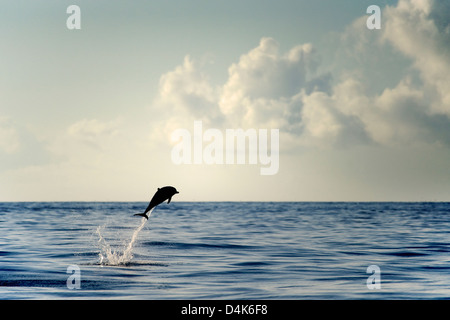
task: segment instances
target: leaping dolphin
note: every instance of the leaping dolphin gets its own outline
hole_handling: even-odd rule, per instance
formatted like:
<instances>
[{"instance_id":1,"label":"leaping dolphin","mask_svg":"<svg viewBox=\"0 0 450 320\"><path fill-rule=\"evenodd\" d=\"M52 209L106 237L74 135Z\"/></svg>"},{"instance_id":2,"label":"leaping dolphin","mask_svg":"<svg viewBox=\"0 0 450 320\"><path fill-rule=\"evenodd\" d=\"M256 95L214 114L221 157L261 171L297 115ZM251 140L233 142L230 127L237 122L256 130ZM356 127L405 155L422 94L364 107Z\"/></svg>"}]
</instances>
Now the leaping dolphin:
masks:
<instances>
[{"instance_id":1,"label":"leaping dolphin","mask_svg":"<svg viewBox=\"0 0 450 320\"><path fill-rule=\"evenodd\" d=\"M158 189L156 193L154 195L144 213L135 214L135 216L140 216L144 217L148 220L147 212L148 212L161 203L168 199L168 205L171 201L172 196L179 193L174 187L170 186L164 186L166 187L158 188Z\"/></svg>"}]
</instances>

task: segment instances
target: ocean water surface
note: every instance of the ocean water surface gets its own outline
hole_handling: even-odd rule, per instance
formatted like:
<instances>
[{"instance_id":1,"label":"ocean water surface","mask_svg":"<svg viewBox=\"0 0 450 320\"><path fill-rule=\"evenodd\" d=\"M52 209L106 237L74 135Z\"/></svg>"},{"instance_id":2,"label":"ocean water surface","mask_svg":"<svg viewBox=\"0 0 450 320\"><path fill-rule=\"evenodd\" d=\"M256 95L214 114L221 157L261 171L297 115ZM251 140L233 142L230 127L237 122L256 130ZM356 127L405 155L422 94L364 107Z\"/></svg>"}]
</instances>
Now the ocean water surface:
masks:
<instances>
[{"instance_id":1,"label":"ocean water surface","mask_svg":"<svg viewBox=\"0 0 450 320\"><path fill-rule=\"evenodd\" d=\"M450 298L450 203L355 203L261 202L174 202L169 205L163 203L154 210L148 221L132 214L142 212L148 203L136 202L74 202L0 203L0 299L446 299ZM378 266L380 273L367 273L367 268L372 265ZM367 282L370 277L370 284L380 284L379 289L370 289Z\"/></svg>"}]
</instances>

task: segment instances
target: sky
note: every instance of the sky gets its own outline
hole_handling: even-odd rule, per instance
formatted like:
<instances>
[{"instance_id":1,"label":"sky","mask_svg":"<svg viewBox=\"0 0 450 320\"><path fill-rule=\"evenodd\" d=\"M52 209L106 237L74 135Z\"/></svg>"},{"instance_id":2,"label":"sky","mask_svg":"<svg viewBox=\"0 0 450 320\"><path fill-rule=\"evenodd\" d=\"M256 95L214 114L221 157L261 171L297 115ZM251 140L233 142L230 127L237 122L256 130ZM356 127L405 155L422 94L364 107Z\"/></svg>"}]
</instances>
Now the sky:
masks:
<instances>
[{"instance_id":1,"label":"sky","mask_svg":"<svg viewBox=\"0 0 450 320\"><path fill-rule=\"evenodd\" d=\"M450 201L450 2L429 0L367 1L333 0L229 1L122 1L108 0L84 1L0 0L0 190L0 201L148 201L158 187L173 185L179 190L177 201ZM214 132L224 136L231 129L279 131L278 149L268 144L272 156L278 155L278 171L269 175L261 175L262 162L249 163L250 147L247 140L247 161L243 164L195 162L177 164L172 155L181 142L172 135L180 129L192 134L191 147L194 154L194 141L202 141L201 151L211 142L202 133ZM372 4L381 8L381 29L369 29L366 22L372 14L365 11ZM71 4L80 7L80 29L69 29L66 21L74 16L66 11ZM194 126L200 121L203 129L198 138Z\"/></svg>"}]
</instances>

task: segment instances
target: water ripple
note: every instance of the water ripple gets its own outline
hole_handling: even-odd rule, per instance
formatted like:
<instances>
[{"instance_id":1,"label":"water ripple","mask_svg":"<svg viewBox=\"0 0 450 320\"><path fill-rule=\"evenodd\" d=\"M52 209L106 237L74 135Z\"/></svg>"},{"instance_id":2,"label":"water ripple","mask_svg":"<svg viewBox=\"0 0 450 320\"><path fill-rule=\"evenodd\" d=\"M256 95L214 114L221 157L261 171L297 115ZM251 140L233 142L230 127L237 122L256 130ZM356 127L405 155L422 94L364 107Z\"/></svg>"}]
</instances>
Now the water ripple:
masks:
<instances>
[{"instance_id":1,"label":"water ripple","mask_svg":"<svg viewBox=\"0 0 450 320\"><path fill-rule=\"evenodd\" d=\"M0 203L0 298L66 298L81 297L89 299L117 298L158 299L361 299L373 298L388 299L450 298L450 203L261 203L255 202L173 203L159 205L148 222L142 225L132 214L145 208L146 203L44 203L25 203ZM76 264L81 270L81 290L68 290L66 282L69 276L66 268ZM378 265L381 271L381 290L369 290L366 284L369 275L366 268L371 265ZM100 233L104 241L99 241L98 227L103 227Z\"/></svg>"}]
</instances>

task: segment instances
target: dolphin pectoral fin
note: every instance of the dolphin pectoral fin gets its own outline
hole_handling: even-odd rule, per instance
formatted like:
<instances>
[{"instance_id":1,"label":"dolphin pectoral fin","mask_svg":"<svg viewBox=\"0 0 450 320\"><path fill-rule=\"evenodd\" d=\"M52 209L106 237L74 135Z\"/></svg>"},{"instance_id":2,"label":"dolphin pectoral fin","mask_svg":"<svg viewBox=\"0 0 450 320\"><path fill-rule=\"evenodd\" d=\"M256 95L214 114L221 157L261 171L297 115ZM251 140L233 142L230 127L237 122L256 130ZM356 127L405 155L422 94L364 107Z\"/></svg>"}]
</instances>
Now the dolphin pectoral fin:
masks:
<instances>
[{"instance_id":1,"label":"dolphin pectoral fin","mask_svg":"<svg viewBox=\"0 0 450 320\"><path fill-rule=\"evenodd\" d=\"M171 197L170 196L167 203L168 205L171 201Z\"/></svg>"},{"instance_id":2,"label":"dolphin pectoral fin","mask_svg":"<svg viewBox=\"0 0 450 320\"><path fill-rule=\"evenodd\" d=\"M139 214L134 214L134 216L140 216L145 217L148 221L148 215L147 217L146 213L141 213Z\"/></svg>"}]
</instances>

